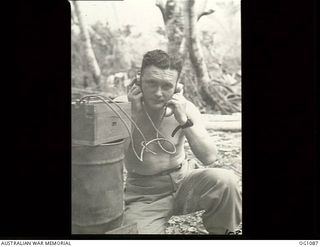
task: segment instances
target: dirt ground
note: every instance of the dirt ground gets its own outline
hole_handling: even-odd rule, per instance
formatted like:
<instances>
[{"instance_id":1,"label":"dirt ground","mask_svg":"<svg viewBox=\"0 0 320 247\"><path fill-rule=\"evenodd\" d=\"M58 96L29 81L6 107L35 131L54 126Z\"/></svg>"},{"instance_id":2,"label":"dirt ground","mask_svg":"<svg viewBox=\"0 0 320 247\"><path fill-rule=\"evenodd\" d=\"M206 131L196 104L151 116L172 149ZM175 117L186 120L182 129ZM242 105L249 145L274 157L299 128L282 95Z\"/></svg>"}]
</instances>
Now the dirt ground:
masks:
<instances>
[{"instance_id":1,"label":"dirt ground","mask_svg":"<svg viewBox=\"0 0 320 247\"><path fill-rule=\"evenodd\" d=\"M218 160L210 167L220 167L225 169L232 170L238 177L238 181L240 190L242 191L242 171L241 148L241 132L220 131L208 130L211 136L214 140L216 144L218 151ZM194 213L186 215L180 216L174 216L168 221L168 225L166 229L166 234L193 234L197 235L202 234L208 234L204 228L201 217L204 211L199 211ZM196 159L191 151L188 143L186 143L185 148L187 152L187 157L196 160L201 167L201 162ZM242 235L242 224L236 229L235 234Z\"/></svg>"}]
</instances>

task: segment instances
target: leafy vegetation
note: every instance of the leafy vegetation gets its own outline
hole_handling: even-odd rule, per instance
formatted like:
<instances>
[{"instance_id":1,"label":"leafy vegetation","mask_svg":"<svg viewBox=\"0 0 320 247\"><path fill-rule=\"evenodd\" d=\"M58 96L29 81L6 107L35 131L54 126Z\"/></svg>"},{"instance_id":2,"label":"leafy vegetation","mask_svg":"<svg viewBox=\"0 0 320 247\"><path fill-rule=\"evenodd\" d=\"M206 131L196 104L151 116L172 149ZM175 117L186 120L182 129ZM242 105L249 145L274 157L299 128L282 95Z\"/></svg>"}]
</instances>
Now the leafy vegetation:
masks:
<instances>
[{"instance_id":1,"label":"leafy vegetation","mask_svg":"<svg viewBox=\"0 0 320 247\"><path fill-rule=\"evenodd\" d=\"M167 49L168 40L164 26L159 26L155 27L154 31L149 33L138 31L133 24L129 23L116 29L110 26L108 22L98 21L88 27L93 50L101 71L101 87L97 88L94 82L84 55L80 33L79 24L76 15L72 11L72 87L77 88L102 91L114 98L125 93L125 88L122 83L114 83L109 77L118 73L125 73L128 81L138 72L142 57L147 50L157 48L165 50ZM241 79L240 24L239 20L240 6L240 2L236 1L217 1L215 13L201 18L199 26L206 21L215 24L201 29L198 34L203 51L204 57L209 73L211 79L210 86L217 88L219 91L228 102L232 102L235 107L229 110L229 113L241 111ZM185 96L196 104L203 112L224 113L222 107L213 108L209 106L202 101L198 91L194 89L197 84L195 74L191 66L187 63L185 67L182 79L185 83Z\"/></svg>"}]
</instances>

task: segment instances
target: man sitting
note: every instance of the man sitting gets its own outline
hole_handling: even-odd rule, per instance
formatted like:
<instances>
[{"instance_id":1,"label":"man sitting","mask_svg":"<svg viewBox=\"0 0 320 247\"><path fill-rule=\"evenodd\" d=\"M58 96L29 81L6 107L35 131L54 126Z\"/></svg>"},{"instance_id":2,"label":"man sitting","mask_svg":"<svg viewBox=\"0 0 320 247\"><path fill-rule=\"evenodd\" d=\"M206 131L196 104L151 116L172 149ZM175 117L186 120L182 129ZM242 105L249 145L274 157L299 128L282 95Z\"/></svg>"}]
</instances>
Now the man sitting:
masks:
<instances>
[{"instance_id":1,"label":"man sitting","mask_svg":"<svg viewBox=\"0 0 320 247\"><path fill-rule=\"evenodd\" d=\"M128 91L127 97L132 106L132 117L141 131L134 127L133 136L133 141L126 152L125 163L128 174L126 182L125 199L126 206L124 218L124 224L137 223L139 234L164 234L167 222L172 215L188 214L195 211L204 210L203 221L205 227L209 234L225 234L229 231L233 231L241 222L242 208L242 197L237 185L237 177L230 171L219 168L212 168L194 169L187 163L184 147L186 137L194 154L205 166L213 163L217 157L216 147L205 128L199 111L194 104L185 99L177 82L182 68L182 64L179 58L171 56L160 50L154 50L146 53L143 58L140 77Z\"/></svg>"}]
</instances>

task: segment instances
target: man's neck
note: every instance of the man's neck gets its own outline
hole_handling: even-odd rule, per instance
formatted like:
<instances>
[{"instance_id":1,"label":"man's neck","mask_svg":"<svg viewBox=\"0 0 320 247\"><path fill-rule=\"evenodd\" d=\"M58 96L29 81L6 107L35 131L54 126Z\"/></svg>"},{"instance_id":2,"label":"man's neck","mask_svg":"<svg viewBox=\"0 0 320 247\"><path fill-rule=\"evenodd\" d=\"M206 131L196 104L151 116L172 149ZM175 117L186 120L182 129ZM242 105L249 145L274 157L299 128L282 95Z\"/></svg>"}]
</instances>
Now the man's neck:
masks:
<instances>
[{"instance_id":1,"label":"man's neck","mask_svg":"<svg viewBox=\"0 0 320 247\"><path fill-rule=\"evenodd\" d=\"M144 109L146 112L146 114L148 114L152 120L152 121L157 122L160 120L164 112L165 108L157 109L151 109L146 105L144 105Z\"/></svg>"}]
</instances>

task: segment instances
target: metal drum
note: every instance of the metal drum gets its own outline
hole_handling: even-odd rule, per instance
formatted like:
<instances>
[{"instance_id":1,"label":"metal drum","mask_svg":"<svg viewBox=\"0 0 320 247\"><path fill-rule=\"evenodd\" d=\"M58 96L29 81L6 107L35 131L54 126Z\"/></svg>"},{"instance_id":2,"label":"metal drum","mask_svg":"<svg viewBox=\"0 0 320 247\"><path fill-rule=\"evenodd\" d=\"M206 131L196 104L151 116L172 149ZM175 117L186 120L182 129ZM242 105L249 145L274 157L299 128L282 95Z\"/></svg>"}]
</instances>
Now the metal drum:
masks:
<instances>
[{"instance_id":1,"label":"metal drum","mask_svg":"<svg viewBox=\"0 0 320 247\"><path fill-rule=\"evenodd\" d=\"M101 234L121 226L124 208L123 173L124 152L126 143L125 139L95 146L73 145L72 148L72 233L77 234Z\"/></svg>"}]
</instances>

